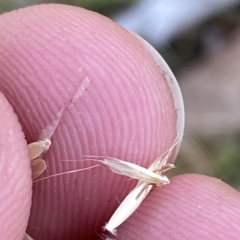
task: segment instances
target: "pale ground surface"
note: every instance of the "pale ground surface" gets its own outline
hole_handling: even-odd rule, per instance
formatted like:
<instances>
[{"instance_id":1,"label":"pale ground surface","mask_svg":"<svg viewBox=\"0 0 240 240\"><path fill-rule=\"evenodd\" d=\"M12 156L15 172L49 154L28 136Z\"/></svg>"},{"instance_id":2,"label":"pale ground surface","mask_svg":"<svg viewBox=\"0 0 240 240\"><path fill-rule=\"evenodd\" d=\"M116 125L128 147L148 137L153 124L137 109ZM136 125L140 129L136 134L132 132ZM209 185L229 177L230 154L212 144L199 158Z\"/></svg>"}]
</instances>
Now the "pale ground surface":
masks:
<instances>
[{"instance_id":1,"label":"pale ground surface","mask_svg":"<svg viewBox=\"0 0 240 240\"><path fill-rule=\"evenodd\" d=\"M202 135L210 135L235 133L240 130L240 50L240 30L238 30L225 45L212 53L202 57L199 61L194 63L184 71L183 71L177 76L182 92L184 99L186 114L186 132L190 131Z\"/></svg>"},{"instance_id":2,"label":"pale ground surface","mask_svg":"<svg viewBox=\"0 0 240 240\"><path fill-rule=\"evenodd\" d=\"M216 44L212 52L206 54L196 61L185 67L177 76L184 99L186 118L185 133L177 162L176 161L177 169L172 171L173 175L187 172L203 174L220 178L232 186L236 189L240 190L240 183L238 170L239 160L238 134L240 133L240 28L223 44Z\"/></svg>"}]
</instances>

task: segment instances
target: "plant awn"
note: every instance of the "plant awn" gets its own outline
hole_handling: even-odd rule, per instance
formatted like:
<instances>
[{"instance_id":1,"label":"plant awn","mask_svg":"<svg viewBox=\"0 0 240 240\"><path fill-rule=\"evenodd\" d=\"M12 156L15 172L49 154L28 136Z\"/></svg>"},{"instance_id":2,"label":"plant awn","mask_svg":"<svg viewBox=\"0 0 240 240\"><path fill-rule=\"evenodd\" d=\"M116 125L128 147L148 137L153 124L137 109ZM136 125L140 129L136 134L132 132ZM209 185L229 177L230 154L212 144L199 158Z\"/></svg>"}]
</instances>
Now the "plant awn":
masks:
<instances>
[{"instance_id":1,"label":"plant awn","mask_svg":"<svg viewBox=\"0 0 240 240\"><path fill-rule=\"evenodd\" d=\"M169 150L168 150L151 164L148 169L144 168L132 163L127 163L121 160L118 160L118 164L114 164L110 161L108 164L107 160L111 160L111 158L105 159L105 164L113 171L123 175L130 176L128 177L139 179L139 181L136 186L126 197L114 213L107 224L103 228L108 231L115 235L117 232L116 228L122 224L139 206L154 186L161 186L170 183L169 179L163 174L175 166L172 164L168 164L167 162L175 147L177 145L181 142L183 136L178 135Z\"/></svg>"}]
</instances>

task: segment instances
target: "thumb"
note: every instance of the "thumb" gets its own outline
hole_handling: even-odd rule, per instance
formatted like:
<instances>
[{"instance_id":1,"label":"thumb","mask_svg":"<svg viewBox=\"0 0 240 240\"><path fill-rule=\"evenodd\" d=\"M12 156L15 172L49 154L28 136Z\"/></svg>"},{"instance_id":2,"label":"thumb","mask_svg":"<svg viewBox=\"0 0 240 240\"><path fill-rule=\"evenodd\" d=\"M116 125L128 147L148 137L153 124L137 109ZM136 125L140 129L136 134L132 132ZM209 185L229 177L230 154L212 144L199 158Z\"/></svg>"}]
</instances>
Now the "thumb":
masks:
<instances>
[{"instance_id":1,"label":"thumb","mask_svg":"<svg viewBox=\"0 0 240 240\"><path fill-rule=\"evenodd\" d=\"M29 159L26 146L26 141L17 117L13 111L13 109L3 94L0 91L0 127L0 187L1 191L0 198L0 239L22 239L26 229L30 211L31 203L31 190L32 184Z\"/></svg>"}]
</instances>

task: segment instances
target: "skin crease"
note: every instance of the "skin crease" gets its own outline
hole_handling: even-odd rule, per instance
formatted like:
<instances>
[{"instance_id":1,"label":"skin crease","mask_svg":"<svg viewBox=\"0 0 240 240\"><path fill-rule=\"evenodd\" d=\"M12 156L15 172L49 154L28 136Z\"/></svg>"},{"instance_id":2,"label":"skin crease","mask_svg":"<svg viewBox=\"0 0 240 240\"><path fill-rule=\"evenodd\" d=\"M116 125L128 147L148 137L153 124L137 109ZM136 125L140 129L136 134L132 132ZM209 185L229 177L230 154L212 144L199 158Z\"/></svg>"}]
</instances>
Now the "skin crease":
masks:
<instances>
[{"instance_id":1,"label":"skin crease","mask_svg":"<svg viewBox=\"0 0 240 240\"><path fill-rule=\"evenodd\" d=\"M0 17L0 76L1 90L8 100L18 117L19 124L13 112L2 125L8 130L10 122L15 126L21 125L28 143L38 140L39 136L48 125L56 128L47 128L45 135L53 132L51 147L44 157L47 162L47 169L43 176L74 169L84 168L96 164L90 161L80 161L84 155L105 155L131 161L145 167L163 152L170 147L176 135L176 116L170 91L164 79L151 56L137 39L112 21L100 15L79 8L60 5L40 5L5 14ZM154 189L136 212L123 224L118 229L118 239L183 239L238 239L240 232L240 197L237 192L219 180L194 174L178 176L172 179L170 185ZM32 206L27 231L35 240L76 239L96 239L101 228L108 220L119 203L134 186L136 181L127 181L126 177L115 174L100 165L94 169L41 181L33 184ZM25 202L23 207L14 209L14 218L9 218L8 226L13 226L19 231L1 229L1 239L22 239L29 214L31 193L31 180L30 167L22 167L15 172L25 177L19 177L21 185L2 185L1 193L13 192L20 188L25 194ZM5 199L0 197L0 208L0 223L5 221L11 209L5 202L20 204L21 199L17 196L4 194ZM17 133L20 152L24 155L18 158L26 164L26 142L18 126ZM17 159L12 159L10 150L9 157L5 157L4 161L9 161L18 166ZM83 81L91 82L84 88L80 87ZM61 161L70 159L78 160L73 162ZM4 99L4 106L11 108ZM1 107L1 115L7 111ZM1 133L1 139L8 133ZM4 175L0 174L1 182Z\"/></svg>"}]
</instances>

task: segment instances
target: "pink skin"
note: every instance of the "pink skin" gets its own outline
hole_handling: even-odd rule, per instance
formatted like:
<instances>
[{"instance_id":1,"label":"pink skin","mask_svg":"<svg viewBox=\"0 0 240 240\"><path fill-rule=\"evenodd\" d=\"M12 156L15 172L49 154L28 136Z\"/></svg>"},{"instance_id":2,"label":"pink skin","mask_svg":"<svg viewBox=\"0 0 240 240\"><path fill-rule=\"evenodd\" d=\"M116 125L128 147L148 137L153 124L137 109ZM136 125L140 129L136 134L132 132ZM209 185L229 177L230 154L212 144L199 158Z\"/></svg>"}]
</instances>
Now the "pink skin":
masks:
<instances>
[{"instance_id":1,"label":"pink skin","mask_svg":"<svg viewBox=\"0 0 240 240\"><path fill-rule=\"evenodd\" d=\"M42 177L69 170L87 167L96 163L86 161L80 162L84 155L105 155L128 160L147 167L150 162L171 146L176 134L176 114L172 97L167 84L150 54L134 36L103 16L78 8L60 5L41 5L5 14L0 17L0 72L1 90L9 101L18 117L19 123L3 95L1 95L1 125L0 133L4 143L4 168L0 165L0 184L1 188L0 203L0 229L1 239L22 239L29 216L31 193L31 176L25 141L19 125L20 122L28 143L38 140L43 129L50 124L57 126L52 136L52 146L44 157L48 166ZM219 180L197 175L184 175L173 178L170 185L155 189L151 192L137 212L118 228L118 239L155 239L159 236L169 239L238 239L240 231L240 197L237 192ZM134 186L136 181L126 181L127 178L113 173L101 166L94 169L41 181L33 184L32 206L27 231L35 240L76 239L96 239L101 228L108 220L119 203ZM91 81L86 91L77 91L86 77ZM63 108L64 110L59 123L54 122ZM14 174L3 174L14 168ZM60 161L74 158L76 162ZM13 134L9 134L9 129L13 129Z\"/></svg>"},{"instance_id":2,"label":"pink skin","mask_svg":"<svg viewBox=\"0 0 240 240\"><path fill-rule=\"evenodd\" d=\"M16 115L13 111L13 109L2 93L0 91L0 159L0 234L0 239L21 239L18 237L23 235L23 231L27 226L27 219L30 213L31 197L32 191L31 174L29 170L29 164L28 153L26 147L27 144Z\"/></svg>"}]
</instances>

